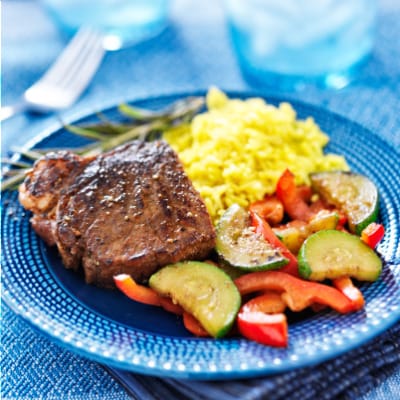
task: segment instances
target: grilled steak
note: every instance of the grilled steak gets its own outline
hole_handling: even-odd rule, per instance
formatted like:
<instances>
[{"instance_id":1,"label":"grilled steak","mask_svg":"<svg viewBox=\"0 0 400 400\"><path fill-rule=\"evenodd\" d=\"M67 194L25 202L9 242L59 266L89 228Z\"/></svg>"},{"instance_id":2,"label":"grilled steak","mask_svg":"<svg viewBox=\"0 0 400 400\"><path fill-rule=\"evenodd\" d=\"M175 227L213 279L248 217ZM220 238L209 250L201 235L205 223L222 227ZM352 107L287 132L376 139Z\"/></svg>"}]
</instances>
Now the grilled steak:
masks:
<instances>
[{"instance_id":1,"label":"grilled steak","mask_svg":"<svg viewBox=\"0 0 400 400\"><path fill-rule=\"evenodd\" d=\"M19 189L19 199L22 205L27 209L33 212L33 216L31 220L32 225L36 232L50 245L56 245L54 233L55 218L60 192L70 184L74 179L91 160L91 158L84 158L67 151L62 151L58 152L51 152L36 162L33 169L28 173L24 182Z\"/></svg>"},{"instance_id":2,"label":"grilled steak","mask_svg":"<svg viewBox=\"0 0 400 400\"><path fill-rule=\"evenodd\" d=\"M44 174L43 166L47 164L50 170L55 168L56 155L38 162L33 171L22 186L20 192L21 203L35 213L32 222L39 219L41 223L33 223L36 232L50 242L56 243L64 264L68 268L77 269L83 267L86 281L102 287L113 287L113 276L120 273L130 274L136 281L144 281L153 273L164 265L187 259L201 259L206 257L215 244L215 232L204 203L186 175L175 152L164 141L150 142L135 141L94 158L86 159L64 153L57 160L65 167L56 169L64 171L56 187L52 178L47 184L35 182L54 174L48 170ZM37 207L37 199L42 200L45 195L47 207ZM32 189L41 186L41 192ZM51 227L44 230L43 226Z\"/></svg>"}]
</instances>

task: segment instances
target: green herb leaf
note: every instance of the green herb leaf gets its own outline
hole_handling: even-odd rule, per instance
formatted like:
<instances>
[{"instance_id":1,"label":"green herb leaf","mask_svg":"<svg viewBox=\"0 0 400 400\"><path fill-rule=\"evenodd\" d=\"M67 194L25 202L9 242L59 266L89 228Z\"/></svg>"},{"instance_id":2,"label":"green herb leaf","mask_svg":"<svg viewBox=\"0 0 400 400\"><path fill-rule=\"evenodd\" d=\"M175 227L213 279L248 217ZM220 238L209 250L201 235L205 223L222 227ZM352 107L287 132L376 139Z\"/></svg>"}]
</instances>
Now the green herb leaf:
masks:
<instances>
[{"instance_id":1,"label":"green herb leaf","mask_svg":"<svg viewBox=\"0 0 400 400\"><path fill-rule=\"evenodd\" d=\"M20 149L13 149L14 153L32 162L40 158L45 154L51 151L68 150L83 156L95 156L132 140L155 140L162 132L170 127L185 123L191 120L195 114L199 112L205 103L204 97L188 97L177 101L161 111L146 110L123 103L118 106L118 110L125 121L111 121L107 116L100 112L96 113L100 122L88 124L86 126L63 124L64 128L71 133L91 140L90 144L75 148L37 149L30 150ZM7 159L2 162L8 166L2 174L2 183L1 190L15 189L24 180L25 174L33 165L23 160L15 160Z\"/></svg>"}]
</instances>

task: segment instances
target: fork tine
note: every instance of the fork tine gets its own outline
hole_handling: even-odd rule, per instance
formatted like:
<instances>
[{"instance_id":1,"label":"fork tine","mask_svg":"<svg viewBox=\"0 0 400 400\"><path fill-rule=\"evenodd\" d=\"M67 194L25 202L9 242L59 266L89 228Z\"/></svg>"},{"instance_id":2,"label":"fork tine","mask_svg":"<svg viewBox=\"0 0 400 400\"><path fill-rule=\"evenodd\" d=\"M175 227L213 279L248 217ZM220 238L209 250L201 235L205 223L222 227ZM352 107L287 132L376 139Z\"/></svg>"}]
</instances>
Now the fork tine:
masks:
<instances>
[{"instance_id":1,"label":"fork tine","mask_svg":"<svg viewBox=\"0 0 400 400\"><path fill-rule=\"evenodd\" d=\"M90 62L87 61L82 63L80 70L73 76L68 84L71 89L76 93L80 93L85 87L87 82L96 72L105 52L103 47L99 47L91 50L89 56Z\"/></svg>"},{"instance_id":2,"label":"fork tine","mask_svg":"<svg viewBox=\"0 0 400 400\"><path fill-rule=\"evenodd\" d=\"M97 67L105 52L105 51L102 45L101 36L94 34L82 48L80 53L64 76L60 84L61 87L75 88L76 91L79 86L78 83L85 83L93 74L97 69Z\"/></svg>"},{"instance_id":3,"label":"fork tine","mask_svg":"<svg viewBox=\"0 0 400 400\"><path fill-rule=\"evenodd\" d=\"M71 41L66 48L56 60L47 72L40 78L39 82L43 80L49 83L57 84L61 80L65 77L64 76L75 63L82 51L86 46L87 42L91 40L95 36L97 37L98 34L93 32L90 28L82 27L78 32L71 40Z\"/></svg>"},{"instance_id":4,"label":"fork tine","mask_svg":"<svg viewBox=\"0 0 400 400\"><path fill-rule=\"evenodd\" d=\"M24 92L20 103L13 106L1 107L0 114L0 122L12 116L21 111L25 111L29 109L41 112L48 112L68 107L74 103L88 84L96 71L103 57L105 50L102 45L102 36L98 33L89 28L85 27L78 31L61 54L43 76Z\"/></svg>"}]
</instances>

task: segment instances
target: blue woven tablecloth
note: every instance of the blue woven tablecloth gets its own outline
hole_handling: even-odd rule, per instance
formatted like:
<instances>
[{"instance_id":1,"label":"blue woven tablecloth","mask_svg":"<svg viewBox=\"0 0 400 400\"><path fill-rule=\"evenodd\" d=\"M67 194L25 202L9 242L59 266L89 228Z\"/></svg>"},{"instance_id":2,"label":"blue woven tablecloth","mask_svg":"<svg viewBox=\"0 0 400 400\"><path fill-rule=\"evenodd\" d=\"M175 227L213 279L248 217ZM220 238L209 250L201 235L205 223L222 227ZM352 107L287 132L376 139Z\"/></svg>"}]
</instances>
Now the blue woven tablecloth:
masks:
<instances>
[{"instance_id":1,"label":"blue woven tablecloth","mask_svg":"<svg viewBox=\"0 0 400 400\"><path fill-rule=\"evenodd\" d=\"M339 398L371 400L400 399L400 324L361 348L319 366L263 379L241 382L232 382L227 392L227 385L179 382L132 375L113 371L113 375L101 366L63 350L40 335L2 304L1 347L2 399L126 399L130 397L116 378L121 379L131 388L131 395L139 399L171 399L180 398L211 399L223 398L270 399L286 398L325 399ZM158 38L115 53L108 53L92 84L78 103L63 114L66 118L115 104L126 99L144 98L148 96L207 89L212 84L227 90L247 90L252 89L242 78L229 44L220 3L210 0L200 2L185 0L177 0L172 3L171 23L168 29ZM299 93L278 93L289 97L325 107L367 127L400 148L400 2L381 1L376 45L371 59L361 72L359 79L348 88L336 92L314 89ZM65 40L35 1L4 0L2 6L2 104L13 103L23 91L39 77L65 44ZM26 115L20 115L2 125L2 152L6 151L13 145L21 145L54 122L55 115L37 118Z\"/></svg>"}]
</instances>

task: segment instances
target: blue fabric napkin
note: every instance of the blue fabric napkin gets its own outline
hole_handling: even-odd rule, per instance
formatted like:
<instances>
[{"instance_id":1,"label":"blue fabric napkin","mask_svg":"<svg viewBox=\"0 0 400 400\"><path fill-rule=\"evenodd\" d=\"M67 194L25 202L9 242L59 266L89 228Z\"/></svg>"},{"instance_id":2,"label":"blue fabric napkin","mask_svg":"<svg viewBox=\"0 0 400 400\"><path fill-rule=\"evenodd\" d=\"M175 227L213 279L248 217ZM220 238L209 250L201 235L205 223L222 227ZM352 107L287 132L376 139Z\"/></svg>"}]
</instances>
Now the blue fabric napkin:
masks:
<instances>
[{"instance_id":1,"label":"blue fabric napkin","mask_svg":"<svg viewBox=\"0 0 400 400\"><path fill-rule=\"evenodd\" d=\"M165 379L143 376L111 368L107 368L124 386L130 395L136 399L146 399L235 400L259 400L263 399L280 400L300 399L304 400L323 399L340 399L347 400L359 399L396 370L400 370L400 322L389 331L372 342L335 359L313 367L299 369L283 374L254 379L216 382L192 381L187 380ZM394 386L392 395L400 394ZM390 392L385 392L386 399L390 399ZM394 385L399 385L400 381L396 381Z\"/></svg>"}]
</instances>

